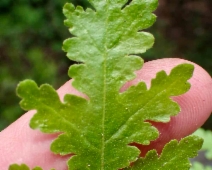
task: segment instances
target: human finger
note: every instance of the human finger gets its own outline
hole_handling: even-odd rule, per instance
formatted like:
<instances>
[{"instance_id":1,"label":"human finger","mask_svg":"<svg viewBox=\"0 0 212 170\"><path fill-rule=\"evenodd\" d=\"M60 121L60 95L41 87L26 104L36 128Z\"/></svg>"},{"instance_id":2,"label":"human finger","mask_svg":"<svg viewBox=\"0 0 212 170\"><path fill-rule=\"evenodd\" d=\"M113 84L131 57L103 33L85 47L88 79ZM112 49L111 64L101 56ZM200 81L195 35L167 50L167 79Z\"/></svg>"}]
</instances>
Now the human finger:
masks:
<instances>
[{"instance_id":1,"label":"human finger","mask_svg":"<svg viewBox=\"0 0 212 170\"><path fill-rule=\"evenodd\" d=\"M0 158L2 158L0 163L5 170L6 170L10 163L19 163L17 164L25 163L32 167L39 165L45 169L55 168L64 170L67 169L66 162L69 156L63 157L51 153L49 149L51 143L56 136L54 135L44 134L38 131L30 129L28 125L30 120L34 113L34 111L30 111L6 129L0 133L0 139L5 139L0 141ZM150 146L145 147L143 146L139 146L145 154L145 150L155 148L159 150L162 148L165 143L172 139L179 139L191 133L200 126L201 126L210 114L212 110L211 106L212 96L212 91L211 93L212 86L211 77L199 66L195 65L194 77L189 80L192 86L190 90L185 94L174 98L174 100L178 102L181 107L181 113L177 116L172 118L170 123L165 124L155 123L154 124L159 130L161 134L158 140L152 142ZM163 70L170 72L171 68L181 63L188 62L180 59L164 59L162 60L157 60L145 63L143 68L137 72L137 77L135 80L131 81L123 87L126 88L133 84L136 84L138 81L143 80L150 86L150 80L155 77L156 72ZM84 95L76 90L71 86L69 81L58 90L58 93L62 101L65 94L68 93L84 96Z\"/></svg>"},{"instance_id":2,"label":"human finger","mask_svg":"<svg viewBox=\"0 0 212 170\"><path fill-rule=\"evenodd\" d=\"M182 95L176 97L172 97L174 101L175 101L180 105L181 111L177 116L171 118L171 121L168 123L153 123L154 126L159 130L160 134L159 138L151 143L151 144L147 146L137 145L142 151L142 156L144 156L147 151L151 149L156 149L159 153L167 142L173 139L177 139L179 140L184 137L194 132L198 128L203 125L203 124L208 118L211 114L212 110L212 80L210 75L202 68L196 64L186 60L174 58L168 59L161 59L152 61L145 63L144 67L141 70L137 71L137 78L127 83L124 88L131 85L136 84L140 81L145 81L149 87L152 79L155 77L156 73L162 70L166 71L169 74L172 68L180 64L185 63L189 63L195 66L194 72L192 77L189 81L191 85L190 90L186 93Z\"/></svg>"}]
</instances>

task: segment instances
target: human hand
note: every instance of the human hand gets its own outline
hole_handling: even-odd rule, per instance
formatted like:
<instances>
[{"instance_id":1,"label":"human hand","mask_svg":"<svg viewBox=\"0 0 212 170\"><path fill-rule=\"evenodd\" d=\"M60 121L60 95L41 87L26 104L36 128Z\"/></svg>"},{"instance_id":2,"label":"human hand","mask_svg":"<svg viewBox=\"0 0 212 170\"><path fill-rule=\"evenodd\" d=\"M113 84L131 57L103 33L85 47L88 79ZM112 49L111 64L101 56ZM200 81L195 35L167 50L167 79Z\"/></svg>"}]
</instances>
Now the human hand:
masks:
<instances>
[{"instance_id":1,"label":"human hand","mask_svg":"<svg viewBox=\"0 0 212 170\"><path fill-rule=\"evenodd\" d=\"M70 156L61 156L53 154L50 150L50 144L58 134L44 134L36 130L29 129L29 122L35 111L30 111L23 116L0 133L0 166L2 170L7 170L10 164L16 163L19 164L25 163L31 167L40 166L46 170L52 168L63 170L67 170L66 162ZM177 102L181 107L181 111L178 116L172 117L170 122L165 124L163 123L152 123L160 130L160 136L157 140L152 142L149 146L138 146L141 148L143 155L150 149L156 149L160 152L164 145L172 139L179 139L190 134L203 124L210 115L212 110L212 79L200 66L195 65L194 75L189 81L191 84L191 88L187 93L177 97L173 97L173 100ZM143 80L150 86L150 80L155 77L156 73L161 70L167 71L167 74L174 66L188 61L177 59L162 59L145 63L143 67L140 71L137 71L137 78L134 80L127 83L122 89L123 90L131 85ZM57 91L62 101L65 94L68 93L84 96L83 95L70 86L70 80Z\"/></svg>"}]
</instances>

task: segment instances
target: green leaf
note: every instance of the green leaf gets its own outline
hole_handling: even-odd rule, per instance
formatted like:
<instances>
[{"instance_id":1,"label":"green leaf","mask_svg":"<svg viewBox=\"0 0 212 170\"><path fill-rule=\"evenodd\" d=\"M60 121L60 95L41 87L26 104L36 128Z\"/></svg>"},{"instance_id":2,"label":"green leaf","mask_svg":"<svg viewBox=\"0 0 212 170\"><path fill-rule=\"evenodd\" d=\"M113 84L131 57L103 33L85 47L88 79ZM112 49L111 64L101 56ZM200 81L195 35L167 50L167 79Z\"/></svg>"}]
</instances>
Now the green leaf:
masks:
<instances>
[{"instance_id":1,"label":"green leaf","mask_svg":"<svg viewBox=\"0 0 212 170\"><path fill-rule=\"evenodd\" d=\"M189 91L190 85L187 81L192 75L194 67L189 64L183 64L174 68L168 76L164 71L158 73L152 81L150 89L147 89L146 84L142 82L135 86L131 87L121 94L120 89L126 82L135 78L134 71L140 69L143 63L142 59L135 55L144 52L153 45L154 40L153 35L140 31L154 24L155 16L151 13L157 6L157 0L150 0L146 1L134 0L129 4L125 6L127 0L89 0L95 10L87 9L85 12L81 6L76 8L71 4L66 4L64 8L64 12L67 18L65 24L70 27L70 31L75 37L65 40L63 48L70 59L82 63L80 64L72 65L69 70L69 74L73 79L72 85L78 90L87 95L87 99L75 95L67 94L61 102L58 93L50 86L45 84L40 87L33 81L27 80L20 83L17 89L18 95L22 98L21 105L24 110L37 110L37 112L31 120L30 124L31 128L40 130L45 133L51 133L60 132L58 138L54 140L51 146L51 150L56 154L65 155L71 154L73 155L68 161L68 169L115 170L127 167L138 158L140 151L137 147L128 145L133 142L146 145L158 138L158 130L149 123L148 120L159 122L168 122L171 116L176 115L180 110L179 106L169 98Z\"/></svg>"},{"instance_id":2,"label":"green leaf","mask_svg":"<svg viewBox=\"0 0 212 170\"><path fill-rule=\"evenodd\" d=\"M30 170L30 168L24 164L19 165L15 164L11 165L10 164L9 170ZM38 167L36 167L31 170L42 170L42 168Z\"/></svg>"},{"instance_id":3,"label":"green leaf","mask_svg":"<svg viewBox=\"0 0 212 170\"><path fill-rule=\"evenodd\" d=\"M188 170L191 166L191 165L188 158L192 158L196 156L199 149L201 148L203 141L202 139L196 136L189 136L184 138L179 142L179 144L177 140L173 140L167 144L166 145L163 150L160 156L159 157L156 151L157 150L152 150L147 153L145 157L146 158L141 158L136 161L132 167L126 168L126 170Z\"/></svg>"},{"instance_id":4,"label":"green leaf","mask_svg":"<svg viewBox=\"0 0 212 170\"><path fill-rule=\"evenodd\" d=\"M94 99L99 98L100 91L105 92L110 91L110 93L117 92L125 82L134 78L133 71L137 70L141 68L142 62L140 58L136 56L128 56L132 54L144 53L147 49L151 48L154 42L154 39L152 35L146 32L141 32L140 30L147 28L153 24L155 20L155 15L151 13L157 6L157 0L142 1L138 0L133 1L123 9L122 8L127 1L125 0L119 0L101 1L90 1L96 10L96 12L88 8L85 12L81 6L76 8L71 4L66 4L64 8L64 13L68 19L64 23L70 27L70 32L77 37L67 39L64 43L63 49L67 52L67 56L72 60L73 60L85 63L72 66L69 71L70 77L74 78L73 87L88 95L91 100ZM101 94L102 97L105 96Z\"/></svg>"},{"instance_id":5,"label":"green leaf","mask_svg":"<svg viewBox=\"0 0 212 170\"><path fill-rule=\"evenodd\" d=\"M33 81L28 80L20 83L17 91L20 97L24 98L21 103L22 107L27 110L36 109L37 113L32 119L30 125L33 129L39 128L44 133L64 132L52 143L51 150L54 152L63 155L72 153L76 155L69 160L69 167L73 169L87 167L91 169L98 169L102 167L104 169L116 169L127 166L132 162L136 160L140 152L136 147L127 145L130 143L135 142L148 145L149 141L157 138L158 134L157 130L145 121L149 120L165 122L169 120L169 116L175 115L179 112L179 108L177 104L169 99L170 96L177 95L188 90L190 85L185 81L192 75L193 66L188 64L182 64L173 69L168 77L164 71L158 73L155 79L153 79L151 88L148 91L144 83L140 83L136 86L131 87L125 92L121 94L117 91L115 95L107 96L107 103L96 100L87 100L83 98L68 94L65 96L63 104L60 100L55 90L50 85L42 85L39 89ZM104 165L101 164L103 160Z\"/></svg>"},{"instance_id":6,"label":"green leaf","mask_svg":"<svg viewBox=\"0 0 212 170\"><path fill-rule=\"evenodd\" d=\"M207 159L211 159L212 161L212 146L211 148L212 144L212 131L208 130L205 130L200 128L193 134L196 135L204 139L204 142L202 147L201 150L205 150L206 151L205 155Z\"/></svg>"}]
</instances>

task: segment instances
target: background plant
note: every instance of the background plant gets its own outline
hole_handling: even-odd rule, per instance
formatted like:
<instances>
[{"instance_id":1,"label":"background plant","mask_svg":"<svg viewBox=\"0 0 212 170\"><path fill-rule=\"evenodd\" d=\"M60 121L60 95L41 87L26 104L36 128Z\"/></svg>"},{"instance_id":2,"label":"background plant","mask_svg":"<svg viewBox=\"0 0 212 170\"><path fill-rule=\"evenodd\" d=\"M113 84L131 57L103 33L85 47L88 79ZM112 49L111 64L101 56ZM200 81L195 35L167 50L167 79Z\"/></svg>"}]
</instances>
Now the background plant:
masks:
<instances>
[{"instance_id":1,"label":"background plant","mask_svg":"<svg viewBox=\"0 0 212 170\"><path fill-rule=\"evenodd\" d=\"M201 128L200 127L194 134L204 139L204 142L202 147L199 153L198 157L195 158L191 161L193 162L192 165L193 165L191 169L192 170L212 170L212 131L210 130L205 130Z\"/></svg>"}]
</instances>

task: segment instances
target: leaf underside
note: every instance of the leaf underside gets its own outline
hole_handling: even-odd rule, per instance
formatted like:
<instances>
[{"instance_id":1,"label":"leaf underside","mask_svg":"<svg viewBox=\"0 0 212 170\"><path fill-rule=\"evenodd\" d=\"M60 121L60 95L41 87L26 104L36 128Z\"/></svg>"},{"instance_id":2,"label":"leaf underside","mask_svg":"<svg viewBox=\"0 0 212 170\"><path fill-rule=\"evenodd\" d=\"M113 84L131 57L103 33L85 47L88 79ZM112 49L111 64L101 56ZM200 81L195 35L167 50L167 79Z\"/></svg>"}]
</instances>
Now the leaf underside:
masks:
<instances>
[{"instance_id":1,"label":"leaf underside","mask_svg":"<svg viewBox=\"0 0 212 170\"><path fill-rule=\"evenodd\" d=\"M58 93L49 85L43 85L39 88L36 83L30 80L27 80L20 83L17 89L18 95L22 98L21 105L24 110L37 110L37 112L31 120L30 124L31 128L40 130L45 133L52 133L59 132L61 133L53 142L51 146L52 153L63 155L74 154L67 163L70 170L75 169L84 170L88 169L95 170L116 170L122 168L128 167L130 163L136 161L140 153L139 149L128 144L133 142L146 145L158 138L158 130L146 121L164 122L168 122L171 116L176 115L180 110L179 106L169 98L172 96L178 96L188 91L190 87L188 80L192 75L194 67L189 64L182 64L174 68L168 76L164 71L157 73L156 77L152 80L150 89L147 89L145 82L141 82L136 85L129 88L124 92L120 94L120 89L126 82L135 78L134 72L142 67L143 62L141 58L135 55L144 52L153 45L154 39L152 35L141 30L145 29L152 25L155 20L155 15L151 12L156 9L158 3L157 0L134 0L129 4L125 6L127 0L88 0L95 10L87 9L85 12L82 7L75 7L71 4L66 4L64 8L64 13L68 19L64 22L69 28L74 37L65 41L63 48L69 58L82 64L72 65L69 70L69 75L73 80L72 85L79 91L85 94L88 98L86 99L75 95L67 94L61 102Z\"/></svg>"}]
</instances>

